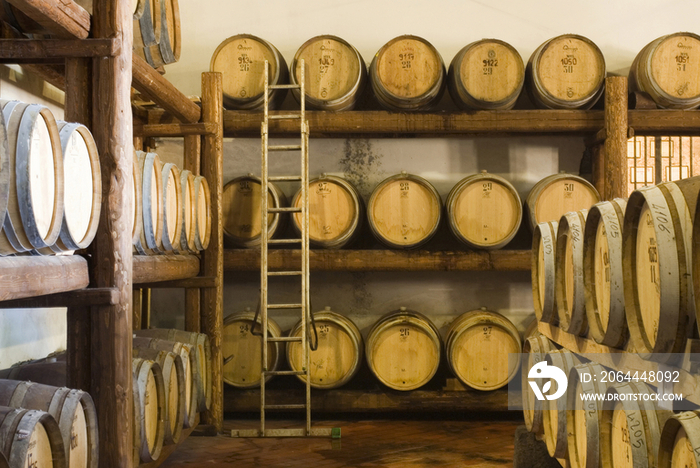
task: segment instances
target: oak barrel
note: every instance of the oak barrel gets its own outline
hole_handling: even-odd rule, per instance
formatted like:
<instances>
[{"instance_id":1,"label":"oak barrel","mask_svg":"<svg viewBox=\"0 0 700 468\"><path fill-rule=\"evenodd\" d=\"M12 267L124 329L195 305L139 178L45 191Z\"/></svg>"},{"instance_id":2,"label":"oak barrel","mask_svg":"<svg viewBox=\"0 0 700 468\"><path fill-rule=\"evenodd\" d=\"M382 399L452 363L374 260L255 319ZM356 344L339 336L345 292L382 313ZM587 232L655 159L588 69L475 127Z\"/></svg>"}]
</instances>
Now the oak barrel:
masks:
<instances>
[{"instance_id":1,"label":"oak barrel","mask_svg":"<svg viewBox=\"0 0 700 468\"><path fill-rule=\"evenodd\" d=\"M347 383L359 370L363 354L363 342L361 333L355 324L347 317L332 311L330 307L326 307L324 311L313 314L315 326L315 331L307 331L307 338L313 343L317 343L317 350L310 350L309 361L310 384L313 388L326 389L337 388ZM286 348L287 359L291 370L300 371L305 367L302 356L302 344L298 342L288 342ZM289 337L302 337L302 325L300 320L289 332ZM305 382L305 376L300 374L299 379Z\"/></svg>"},{"instance_id":2,"label":"oak barrel","mask_svg":"<svg viewBox=\"0 0 700 468\"><path fill-rule=\"evenodd\" d=\"M406 391L417 389L429 382L435 374L439 366L441 355L441 341L439 333L434 324L425 316L417 312L401 307L400 309L389 313L381 317L369 331L366 342L366 354L369 367L372 372L381 383L396 390Z\"/></svg>"},{"instance_id":3,"label":"oak barrel","mask_svg":"<svg viewBox=\"0 0 700 468\"><path fill-rule=\"evenodd\" d=\"M143 217L142 188L142 184L140 166L138 156L136 151L134 148L133 159L132 184L133 194L130 201L131 211L133 214L132 237L132 245L136 245L140 240L141 233L143 229Z\"/></svg>"},{"instance_id":4,"label":"oak barrel","mask_svg":"<svg viewBox=\"0 0 700 468\"><path fill-rule=\"evenodd\" d=\"M180 171L176 165L171 163L167 163L162 166L161 178L162 180L162 201L163 205L162 240L163 250L167 253L174 253L179 251L182 228L182 209L183 199L180 175Z\"/></svg>"},{"instance_id":5,"label":"oak barrel","mask_svg":"<svg viewBox=\"0 0 700 468\"><path fill-rule=\"evenodd\" d=\"M465 110L507 110L513 108L522 90L524 82L525 70L522 58L515 48L505 42L495 39L482 39L466 46L458 52L451 62L448 72L448 89L453 100L459 107Z\"/></svg>"},{"instance_id":6,"label":"oak barrel","mask_svg":"<svg viewBox=\"0 0 700 468\"><path fill-rule=\"evenodd\" d=\"M60 137L56 122L50 110L42 105L22 103L18 101L0 101L5 124L8 149L9 175L9 196L3 228L0 232L0 254L11 254L46 248L54 244L59 237L63 216L64 171Z\"/></svg>"},{"instance_id":7,"label":"oak barrel","mask_svg":"<svg viewBox=\"0 0 700 468\"><path fill-rule=\"evenodd\" d=\"M532 286L534 306L535 313L538 320L546 323L557 324L558 318L556 304L556 253L558 221L551 221L538 224L533 231L532 258L531 264Z\"/></svg>"},{"instance_id":8,"label":"oak barrel","mask_svg":"<svg viewBox=\"0 0 700 468\"><path fill-rule=\"evenodd\" d=\"M567 415L567 425L569 461L572 468L585 468L593 466L600 467L601 453L600 446L601 418L603 402L595 399L584 400L582 395L605 395L607 388L607 384L600 382L602 375L606 370L598 364L594 363L576 365L568 374L568 385L566 397L568 406Z\"/></svg>"},{"instance_id":9,"label":"oak barrel","mask_svg":"<svg viewBox=\"0 0 700 468\"><path fill-rule=\"evenodd\" d=\"M0 447L11 468L29 467L34 468L67 468L66 458L63 439L58 424L51 415L43 411L6 407L0 406L0 438L2 442Z\"/></svg>"},{"instance_id":10,"label":"oak barrel","mask_svg":"<svg viewBox=\"0 0 700 468\"><path fill-rule=\"evenodd\" d=\"M341 248L353 240L361 225L364 214L364 207L362 199L354 185L346 180L336 176L323 174L309 182L309 239L313 245L326 248ZM301 213L294 213L292 217L293 226L299 234L301 230L302 218ZM301 207L301 190L299 190L292 199L291 207Z\"/></svg>"},{"instance_id":11,"label":"oak barrel","mask_svg":"<svg viewBox=\"0 0 700 468\"><path fill-rule=\"evenodd\" d=\"M448 330L445 342L445 351L451 371L464 384L472 388L484 391L495 390L504 386L515 377L520 367L521 341L519 331L505 316L482 308L464 313L455 319Z\"/></svg>"},{"instance_id":12,"label":"oak barrel","mask_svg":"<svg viewBox=\"0 0 700 468\"><path fill-rule=\"evenodd\" d=\"M152 67L156 68L179 61L181 45L180 17L178 0L160 0L160 28L161 26L160 36L156 44L148 45L143 50L143 57Z\"/></svg>"},{"instance_id":13,"label":"oak barrel","mask_svg":"<svg viewBox=\"0 0 700 468\"><path fill-rule=\"evenodd\" d=\"M260 245L261 241L261 181L259 177L250 174L233 179L224 186L222 200L223 224L223 233L237 246L250 248ZM279 188L273 183L268 183L268 208L278 208L286 205L286 198ZM269 213L268 218L268 236L272 238L280 226L283 216L279 213Z\"/></svg>"},{"instance_id":14,"label":"oak barrel","mask_svg":"<svg viewBox=\"0 0 700 468\"><path fill-rule=\"evenodd\" d=\"M211 236L211 203L209 186L205 178L201 176L196 176L194 183L195 223L195 234L194 241L197 250L201 251L206 249L209 244Z\"/></svg>"},{"instance_id":15,"label":"oak barrel","mask_svg":"<svg viewBox=\"0 0 700 468\"><path fill-rule=\"evenodd\" d=\"M588 326L585 305L583 266L583 236L588 210L584 209L579 211L567 213L559 220L556 247L556 284L555 288L558 320L560 328L569 333L576 335L582 335L586 333Z\"/></svg>"},{"instance_id":16,"label":"oak barrel","mask_svg":"<svg viewBox=\"0 0 700 468\"><path fill-rule=\"evenodd\" d=\"M142 230L139 238L135 245L136 252L142 255L158 253L162 251L163 209L163 204L162 200L163 194L162 167L160 159L156 153L147 153L140 151L136 151L142 183L140 190L142 219Z\"/></svg>"},{"instance_id":17,"label":"oak barrel","mask_svg":"<svg viewBox=\"0 0 700 468\"><path fill-rule=\"evenodd\" d=\"M386 43L375 55L370 66L369 75L373 91L380 104L390 110L399 111L407 111L426 110L438 103L444 92L446 84L446 72L442 58L436 48L423 38L410 35L404 35L395 38Z\"/></svg>"},{"instance_id":18,"label":"oak barrel","mask_svg":"<svg viewBox=\"0 0 700 468\"><path fill-rule=\"evenodd\" d=\"M264 104L264 66L266 59L269 63L269 85L287 84L289 73L284 58L272 44L258 37L248 34L240 34L228 38L219 45L213 54L210 65L210 71L223 73L223 97L224 105L230 109L251 110L260 109ZM276 108L283 102L287 89L269 90L270 108Z\"/></svg>"},{"instance_id":19,"label":"oak barrel","mask_svg":"<svg viewBox=\"0 0 700 468\"><path fill-rule=\"evenodd\" d=\"M522 202L515 188L505 178L483 171L479 174L474 174L463 179L455 185L448 195L446 202L447 217L450 229L457 239L472 247L479 249L499 249L508 244L516 234L520 226L522 218Z\"/></svg>"},{"instance_id":20,"label":"oak barrel","mask_svg":"<svg viewBox=\"0 0 700 468\"><path fill-rule=\"evenodd\" d=\"M358 50L341 38L331 35L322 35L310 39L303 44L296 53L290 67L290 79L292 84L298 84L301 71L300 60L305 60L305 83L306 105L312 109L335 111L350 110L354 107L365 88L367 81L367 71L365 63ZM298 102L300 98L300 89L292 89L292 93Z\"/></svg>"},{"instance_id":21,"label":"oak barrel","mask_svg":"<svg viewBox=\"0 0 700 468\"><path fill-rule=\"evenodd\" d=\"M700 417L696 411L689 411L677 414L667 419L662 429L659 446L658 455L658 468L675 468L696 467L700 465Z\"/></svg>"},{"instance_id":22,"label":"oak barrel","mask_svg":"<svg viewBox=\"0 0 700 468\"><path fill-rule=\"evenodd\" d=\"M417 247L429 241L437 231L440 222L442 207L442 202L439 194L433 185L425 179L419 176L403 172L385 179L372 192L368 205L367 214L370 228L377 239L390 247L408 249Z\"/></svg>"},{"instance_id":23,"label":"oak barrel","mask_svg":"<svg viewBox=\"0 0 700 468\"><path fill-rule=\"evenodd\" d=\"M164 0L140 0L137 5L135 11L133 27L133 48L134 52L143 57L143 49L146 47L157 45L160 40L163 27L162 20L162 11L164 8Z\"/></svg>"},{"instance_id":24,"label":"oak barrel","mask_svg":"<svg viewBox=\"0 0 700 468\"><path fill-rule=\"evenodd\" d=\"M5 456L1 451L0 453L0 468L9 468L9 464Z\"/></svg>"},{"instance_id":25,"label":"oak barrel","mask_svg":"<svg viewBox=\"0 0 700 468\"><path fill-rule=\"evenodd\" d=\"M180 238L178 246L178 251L185 253L197 253L197 248L195 244L196 226L197 222L196 217L197 213L195 199L195 191L194 187L195 181L195 176L191 171L183 170L180 174L181 193L182 197L181 210L181 221Z\"/></svg>"},{"instance_id":26,"label":"oak barrel","mask_svg":"<svg viewBox=\"0 0 700 468\"><path fill-rule=\"evenodd\" d=\"M697 108L700 104L700 35L688 32L680 32L657 38L642 49L634 60L629 72L629 87L632 92L636 91L643 92L649 95L657 105L663 108L687 110Z\"/></svg>"},{"instance_id":27,"label":"oak barrel","mask_svg":"<svg viewBox=\"0 0 700 468\"><path fill-rule=\"evenodd\" d=\"M623 228L623 265L626 319L631 341L636 351L646 358L661 360L669 358L663 353L680 353L684 351L686 339L692 334L695 317L695 303L693 290L691 242L693 229L691 213L695 213L700 185L700 176L638 189L631 194L626 207Z\"/></svg>"},{"instance_id":28,"label":"oak barrel","mask_svg":"<svg viewBox=\"0 0 700 468\"><path fill-rule=\"evenodd\" d=\"M529 337L525 340L522 353L528 356L521 363L522 367L521 372L523 414L526 427L529 431L534 433L538 439L542 439L544 434L543 417L544 402L536 398L534 393L530 390L528 374L530 369L536 364L546 360L546 355L551 351L556 349L554 344L543 335ZM542 379L533 379L541 389L544 383Z\"/></svg>"},{"instance_id":29,"label":"oak barrel","mask_svg":"<svg viewBox=\"0 0 700 468\"><path fill-rule=\"evenodd\" d=\"M567 420L567 399L563 396L557 399L543 401L544 408L543 415L544 439L548 452L552 457L568 459ZM547 354L546 359L547 364L556 367L564 372L568 376L572 368L581 363L578 357L566 349L562 349L557 351L551 351ZM547 392L543 392L544 395L548 395L555 394L559 389L555 388ZM551 385L556 388L556 381Z\"/></svg>"},{"instance_id":30,"label":"oak barrel","mask_svg":"<svg viewBox=\"0 0 700 468\"><path fill-rule=\"evenodd\" d=\"M262 355L262 329L260 317L255 318L255 313L247 309L243 312L229 315L224 319L222 350L224 359L223 374L224 382L237 388L251 388L260 386ZM267 359L267 370L276 371L281 361L283 349L279 342L268 342ZM268 317L268 337L281 337L283 333L275 321ZM270 380L271 376L267 376L266 381ZM253 335L253 330L258 335Z\"/></svg>"},{"instance_id":31,"label":"oak barrel","mask_svg":"<svg viewBox=\"0 0 700 468\"><path fill-rule=\"evenodd\" d=\"M592 184L579 176L563 173L554 174L544 178L535 184L528 194L526 201L529 219L529 224L532 230L539 223L550 221L557 221L566 213L589 208L600 201L600 195Z\"/></svg>"},{"instance_id":32,"label":"oak barrel","mask_svg":"<svg viewBox=\"0 0 700 468\"><path fill-rule=\"evenodd\" d=\"M601 202L595 205L589 210L584 231L584 245L583 250L586 311L590 334L598 343L613 347L619 347L627 340L622 263L622 229L626 204L626 199L617 198L613 200Z\"/></svg>"},{"instance_id":33,"label":"oak barrel","mask_svg":"<svg viewBox=\"0 0 700 468\"><path fill-rule=\"evenodd\" d=\"M134 397L134 403L139 417L134 422L134 428L138 427L140 437L138 445L141 462L150 462L159 458L164 443L165 427L165 411L166 403L163 376L160 365L152 361L140 358L134 358L132 362L133 378L136 384L136 393Z\"/></svg>"},{"instance_id":34,"label":"oak barrel","mask_svg":"<svg viewBox=\"0 0 700 468\"><path fill-rule=\"evenodd\" d=\"M551 39L539 46L532 54L526 68L526 86L532 102L538 107L557 109L590 109L597 101L603 93L606 72L604 56L598 47L590 40L582 36L571 34L565 34Z\"/></svg>"}]
</instances>

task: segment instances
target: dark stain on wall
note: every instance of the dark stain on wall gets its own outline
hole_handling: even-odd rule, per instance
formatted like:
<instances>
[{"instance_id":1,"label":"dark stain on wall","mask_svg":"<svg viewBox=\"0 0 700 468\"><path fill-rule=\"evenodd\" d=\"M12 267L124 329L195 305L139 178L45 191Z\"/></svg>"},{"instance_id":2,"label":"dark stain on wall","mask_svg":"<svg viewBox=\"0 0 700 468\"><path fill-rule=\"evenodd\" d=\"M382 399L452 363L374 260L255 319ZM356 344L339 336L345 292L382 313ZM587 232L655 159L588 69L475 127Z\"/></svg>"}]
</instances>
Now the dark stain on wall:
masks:
<instances>
[{"instance_id":1,"label":"dark stain on wall","mask_svg":"<svg viewBox=\"0 0 700 468\"><path fill-rule=\"evenodd\" d=\"M368 196L378 181L377 176L383 173L381 169L383 155L376 153L373 149L370 139L346 139L344 145L343 156L338 163L345 174L345 178L355 185L363 196Z\"/></svg>"},{"instance_id":2,"label":"dark stain on wall","mask_svg":"<svg viewBox=\"0 0 700 468\"><path fill-rule=\"evenodd\" d=\"M371 292L367 288L367 272L354 272L352 275L352 285L353 303L352 308L354 308L357 313L367 313L371 312L373 303L373 297Z\"/></svg>"}]
</instances>

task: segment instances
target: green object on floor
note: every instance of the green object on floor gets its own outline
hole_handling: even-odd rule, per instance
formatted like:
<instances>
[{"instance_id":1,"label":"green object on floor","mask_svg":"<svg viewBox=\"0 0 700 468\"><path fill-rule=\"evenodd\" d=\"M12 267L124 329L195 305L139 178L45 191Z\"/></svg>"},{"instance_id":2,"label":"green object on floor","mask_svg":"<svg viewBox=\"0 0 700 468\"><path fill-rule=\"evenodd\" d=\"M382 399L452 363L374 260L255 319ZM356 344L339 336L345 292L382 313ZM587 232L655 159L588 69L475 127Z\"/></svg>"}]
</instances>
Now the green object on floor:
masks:
<instances>
[{"instance_id":1,"label":"green object on floor","mask_svg":"<svg viewBox=\"0 0 700 468\"><path fill-rule=\"evenodd\" d=\"M331 433L331 437L334 439L340 439L341 437L341 428L337 427L336 428L332 428Z\"/></svg>"}]
</instances>

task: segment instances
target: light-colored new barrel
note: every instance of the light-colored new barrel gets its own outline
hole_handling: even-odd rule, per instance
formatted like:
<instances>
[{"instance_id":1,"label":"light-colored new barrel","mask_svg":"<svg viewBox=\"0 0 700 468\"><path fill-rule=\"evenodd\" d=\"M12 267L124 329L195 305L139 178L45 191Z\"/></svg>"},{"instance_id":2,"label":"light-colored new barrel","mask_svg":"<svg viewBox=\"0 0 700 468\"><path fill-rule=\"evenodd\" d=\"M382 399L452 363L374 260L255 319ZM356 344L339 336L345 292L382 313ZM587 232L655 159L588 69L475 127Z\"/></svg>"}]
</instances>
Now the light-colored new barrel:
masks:
<instances>
[{"instance_id":1,"label":"light-colored new barrel","mask_svg":"<svg viewBox=\"0 0 700 468\"><path fill-rule=\"evenodd\" d=\"M224 358L223 375L224 382L235 387L244 388L256 387L260 385L262 356L262 329L260 317L255 321L255 313L247 309L243 312L231 314L224 319L222 353ZM268 342L267 359L267 370L272 371L277 370L282 358L283 349L279 342ZM268 318L268 337L282 337L282 332L274 320ZM266 382L272 377L268 375ZM255 331L256 335L251 332Z\"/></svg>"},{"instance_id":2,"label":"light-colored new barrel","mask_svg":"<svg viewBox=\"0 0 700 468\"><path fill-rule=\"evenodd\" d=\"M171 163L167 163L163 165L161 174L162 184L162 201L163 205L162 240L163 250L167 253L174 253L179 251L182 228L182 209L183 199L180 175L180 171L176 165Z\"/></svg>"},{"instance_id":3,"label":"light-colored new barrel","mask_svg":"<svg viewBox=\"0 0 700 468\"><path fill-rule=\"evenodd\" d=\"M565 395L557 399L544 401L543 421L544 433L544 439L548 452L552 457L568 459L567 418L567 400ZM581 363L577 356L565 349L555 351L551 351L546 355L546 364L556 367L562 371L568 376L572 368ZM543 392L544 396L553 394L558 390L556 382L552 382L552 389L547 392Z\"/></svg>"},{"instance_id":4,"label":"light-colored new barrel","mask_svg":"<svg viewBox=\"0 0 700 468\"><path fill-rule=\"evenodd\" d=\"M700 417L696 411L689 411L681 413L675 415L666 420L661 433L658 454L658 468L678 468L695 467L700 466Z\"/></svg>"},{"instance_id":5,"label":"light-colored new barrel","mask_svg":"<svg viewBox=\"0 0 700 468\"><path fill-rule=\"evenodd\" d=\"M363 354L363 342L361 334L356 325L347 317L331 311L330 307L326 307L324 311L314 313L315 331L307 331L307 337L313 343L317 341L317 349L310 351L309 358L310 385L314 388L325 389L337 388L347 383L359 370ZM302 344L298 342L288 342L286 349L287 360L291 369L295 371L303 370ZM299 321L289 332L289 337L302 337L302 325ZM299 379L305 382L305 376L299 375Z\"/></svg>"},{"instance_id":6,"label":"light-colored new barrel","mask_svg":"<svg viewBox=\"0 0 700 468\"><path fill-rule=\"evenodd\" d=\"M133 347L133 356L154 361L160 365L163 374L165 402L163 419L165 428L164 445L176 444L180 439L186 415L185 396L185 379L183 362L180 356L170 351L161 351L153 349Z\"/></svg>"},{"instance_id":7,"label":"light-colored new barrel","mask_svg":"<svg viewBox=\"0 0 700 468\"><path fill-rule=\"evenodd\" d=\"M657 38L642 49L633 62L629 72L629 86L631 91L640 91L648 94L659 107L671 109L682 109L687 110L697 108L700 104L700 35L688 32L681 32Z\"/></svg>"},{"instance_id":8,"label":"light-colored new barrel","mask_svg":"<svg viewBox=\"0 0 700 468\"><path fill-rule=\"evenodd\" d=\"M557 324L558 318L556 304L556 253L558 221L550 221L538 224L533 231L532 258L531 268L533 297L535 313L538 320L546 323Z\"/></svg>"},{"instance_id":9,"label":"light-colored new barrel","mask_svg":"<svg viewBox=\"0 0 700 468\"><path fill-rule=\"evenodd\" d=\"M62 435L55 419L49 414L43 411L6 407L0 406L0 433L4 436L0 447L11 468L67 468L67 464Z\"/></svg>"},{"instance_id":10,"label":"light-colored new barrel","mask_svg":"<svg viewBox=\"0 0 700 468\"><path fill-rule=\"evenodd\" d=\"M28 104L17 101L0 101L6 128L7 146L9 154L9 194L6 214L3 227L0 233L0 254L12 254L47 248L55 243L59 236L62 224L64 204L64 176L60 136L54 117L48 108L37 104Z\"/></svg>"},{"instance_id":11,"label":"light-colored new barrel","mask_svg":"<svg viewBox=\"0 0 700 468\"><path fill-rule=\"evenodd\" d=\"M244 176L233 179L224 186L222 200L223 222L223 231L227 238L238 246L251 248L260 245L261 239L261 181L259 177L249 174ZM286 198L279 188L274 183L268 183L268 208L278 208L286 205ZM268 236L272 237L280 226L283 216L279 213L269 213L268 218Z\"/></svg>"},{"instance_id":12,"label":"light-colored new barrel","mask_svg":"<svg viewBox=\"0 0 700 468\"><path fill-rule=\"evenodd\" d=\"M69 468L97 468L99 456L99 441L96 413L94 403L89 394L80 390L73 390L63 387L58 387L36 383L30 381L0 380L0 405L16 408L24 408L49 412L57 422L63 438L64 450Z\"/></svg>"},{"instance_id":13,"label":"light-colored new barrel","mask_svg":"<svg viewBox=\"0 0 700 468\"><path fill-rule=\"evenodd\" d=\"M468 245L480 249L498 249L503 247L511 241L519 229L522 218L522 202L515 188L505 179L499 176L483 172L469 176L457 183L448 195L446 202L447 217L450 229L457 238Z\"/></svg>"},{"instance_id":14,"label":"light-colored new barrel","mask_svg":"<svg viewBox=\"0 0 700 468\"><path fill-rule=\"evenodd\" d=\"M206 249L209 244L211 236L211 204L209 186L205 178L201 176L195 176L194 186L195 220L195 245L197 250L201 251Z\"/></svg>"},{"instance_id":15,"label":"light-colored new barrel","mask_svg":"<svg viewBox=\"0 0 700 468\"><path fill-rule=\"evenodd\" d=\"M556 284L555 288L558 320L560 328L569 333L576 335L584 335L588 327L585 306L585 289L583 271L583 236L588 210L584 210L567 213L559 220L558 227L556 249Z\"/></svg>"},{"instance_id":16,"label":"light-colored new barrel","mask_svg":"<svg viewBox=\"0 0 700 468\"><path fill-rule=\"evenodd\" d=\"M162 370L159 365L153 361L135 357L132 362L133 377L137 393L134 397L134 403L138 417L134 422L134 429L139 431L138 451L142 462L150 462L159 458L164 443L165 427L165 409L166 405L165 392Z\"/></svg>"},{"instance_id":17,"label":"light-colored new barrel","mask_svg":"<svg viewBox=\"0 0 700 468\"><path fill-rule=\"evenodd\" d=\"M390 110L401 111L412 111L429 109L439 101L444 91L446 84L446 72L442 58L436 48L423 38L410 35L405 35L394 38L384 45L376 54L371 64L369 73L371 85L375 95L380 104Z\"/></svg>"},{"instance_id":18,"label":"light-colored new barrel","mask_svg":"<svg viewBox=\"0 0 700 468\"><path fill-rule=\"evenodd\" d=\"M194 192L195 176L189 170L183 170L180 175L181 193L182 197L181 210L181 224L179 245L178 250L183 253L197 253L197 248L195 244L196 226L196 206Z\"/></svg>"},{"instance_id":19,"label":"light-colored new barrel","mask_svg":"<svg viewBox=\"0 0 700 468\"><path fill-rule=\"evenodd\" d=\"M522 58L515 48L505 42L495 39L482 39L466 46L458 52L451 62L448 72L448 89L453 100L458 106L465 110L507 110L513 108L523 88L525 73L525 68Z\"/></svg>"},{"instance_id":20,"label":"light-colored new barrel","mask_svg":"<svg viewBox=\"0 0 700 468\"><path fill-rule=\"evenodd\" d=\"M286 62L279 52L273 45L261 38L247 34L240 34L228 38L219 45L212 56L210 67L210 71L223 73L223 95L224 105L230 109L251 110L260 109L264 104L264 66L266 59L269 63L269 84L274 85L287 83L289 75ZM275 108L281 104L286 94L286 89L270 90L269 95L271 108Z\"/></svg>"},{"instance_id":21,"label":"light-colored new barrel","mask_svg":"<svg viewBox=\"0 0 700 468\"><path fill-rule=\"evenodd\" d=\"M530 229L534 229L537 224L550 221L557 221L566 213L589 208L600 201L600 196L595 187L583 178L570 174L561 173L548 176L536 183L530 191L526 200L526 205L528 212Z\"/></svg>"},{"instance_id":22,"label":"light-colored new barrel","mask_svg":"<svg viewBox=\"0 0 700 468\"><path fill-rule=\"evenodd\" d=\"M130 205L133 216L132 235L132 245L136 245L140 240L141 233L143 229L143 215L142 188L141 171L138 156L136 151L134 148L133 159L132 184L133 192Z\"/></svg>"},{"instance_id":23,"label":"light-colored new barrel","mask_svg":"<svg viewBox=\"0 0 700 468\"><path fill-rule=\"evenodd\" d=\"M353 240L361 225L364 214L364 206L361 198L356 188L348 181L339 177L325 174L309 182L309 239L313 245L326 248L340 248ZM294 227L297 232L301 232L302 217L301 213L294 213L292 217ZM301 189L295 195L290 206L300 207L301 202Z\"/></svg>"},{"instance_id":24,"label":"light-colored new barrel","mask_svg":"<svg viewBox=\"0 0 700 468\"><path fill-rule=\"evenodd\" d=\"M422 177L403 172L383 180L373 191L368 204L367 214L370 228L375 236L382 242L391 247L407 249L417 247L429 241L436 232L440 223L442 204L441 198L435 187Z\"/></svg>"},{"instance_id":25,"label":"light-colored new barrel","mask_svg":"<svg viewBox=\"0 0 700 468\"><path fill-rule=\"evenodd\" d=\"M142 219L142 229L138 240L135 245L136 252L142 255L158 253L162 251L163 209L163 204L162 200L163 194L162 167L160 159L156 153L147 153L140 151L136 151L142 183L140 190Z\"/></svg>"},{"instance_id":26,"label":"light-colored new barrel","mask_svg":"<svg viewBox=\"0 0 700 468\"><path fill-rule=\"evenodd\" d=\"M299 84L301 69L300 60L305 60L305 98L307 107L313 109L336 111L349 110L354 107L365 88L367 81L367 71L365 63L359 52L345 40L333 35L322 35L310 39L303 44L296 53L290 67L290 79L292 84ZM300 90L293 89L292 93L299 102Z\"/></svg>"},{"instance_id":27,"label":"light-colored new barrel","mask_svg":"<svg viewBox=\"0 0 700 468\"><path fill-rule=\"evenodd\" d=\"M149 64L155 68L163 66L178 61L180 55L181 47L180 17L178 0L161 0L160 11L160 37L157 43L143 48L143 57Z\"/></svg>"},{"instance_id":28,"label":"light-colored new barrel","mask_svg":"<svg viewBox=\"0 0 700 468\"><path fill-rule=\"evenodd\" d=\"M559 109L590 109L597 101L603 93L606 72L604 56L600 50L592 41L579 35L565 34L551 39L539 46L532 55L527 65L526 76L526 86L531 99L537 107Z\"/></svg>"},{"instance_id":29,"label":"light-colored new barrel","mask_svg":"<svg viewBox=\"0 0 700 468\"><path fill-rule=\"evenodd\" d=\"M515 377L520 367L521 340L517 328L505 317L497 313L484 309L465 312L453 321L446 335L445 350L450 369L461 382L472 388L484 391L495 390L504 386Z\"/></svg>"},{"instance_id":30,"label":"light-colored new barrel","mask_svg":"<svg viewBox=\"0 0 700 468\"><path fill-rule=\"evenodd\" d=\"M534 392L530 390L528 372L536 364L546 360L546 354L555 349L555 345L547 338L542 335L529 337L525 341L523 347L523 354L527 355L527 359L524 359L521 363L522 366L521 373L523 397L522 396L524 421L526 426L529 431L534 433L538 439L542 439L544 434L543 417L543 410L545 406L545 402L536 398ZM541 388L544 383L543 379L539 378L534 380L537 385Z\"/></svg>"},{"instance_id":31,"label":"light-colored new barrel","mask_svg":"<svg viewBox=\"0 0 700 468\"><path fill-rule=\"evenodd\" d=\"M398 310L385 315L371 328L366 341L366 354L369 367L372 372L381 383L396 390L406 391L417 389L429 382L436 372L440 363L441 353L441 341L439 333L434 324L425 316L417 312L402 307Z\"/></svg>"},{"instance_id":32,"label":"light-colored new barrel","mask_svg":"<svg viewBox=\"0 0 700 468\"><path fill-rule=\"evenodd\" d=\"M700 178L696 177L639 189L632 193L626 206L623 229L623 264L626 318L631 341L636 351L644 356L654 360L667 358L663 353L683 353L686 340L692 333L695 314L695 303L693 290L691 242L693 226L691 213L695 213L698 193L700 189Z\"/></svg>"},{"instance_id":33,"label":"light-colored new barrel","mask_svg":"<svg viewBox=\"0 0 700 468\"><path fill-rule=\"evenodd\" d=\"M607 384L601 382L603 374L606 370L600 365L593 363L576 365L568 374L568 386L566 396L562 397L567 399L567 427L569 462L572 468L587 468L593 466L600 466L601 454L600 446L601 436L601 418L603 402L595 399L584 400L582 395L604 395L607 389Z\"/></svg>"},{"instance_id":34,"label":"light-colored new barrel","mask_svg":"<svg viewBox=\"0 0 700 468\"><path fill-rule=\"evenodd\" d=\"M584 231L584 276L586 303L586 311L590 334L598 343L614 347L621 346L627 340L622 263L622 228L627 200L618 198L611 201L600 202L589 210Z\"/></svg>"}]
</instances>

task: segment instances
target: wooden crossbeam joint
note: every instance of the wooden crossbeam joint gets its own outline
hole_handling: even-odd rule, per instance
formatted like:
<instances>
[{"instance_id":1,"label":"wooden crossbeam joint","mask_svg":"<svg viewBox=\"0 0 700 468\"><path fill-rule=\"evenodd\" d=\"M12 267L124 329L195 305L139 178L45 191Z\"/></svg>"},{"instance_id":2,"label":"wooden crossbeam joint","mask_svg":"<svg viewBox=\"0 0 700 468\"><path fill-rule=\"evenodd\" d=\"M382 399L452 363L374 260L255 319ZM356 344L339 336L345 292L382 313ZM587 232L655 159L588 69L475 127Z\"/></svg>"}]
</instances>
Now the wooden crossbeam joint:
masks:
<instances>
[{"instance_id":1,"label":"wooden crossbeam joint","mask_svg":"<svg viewBox=\"0 0 700 468\"><path fill-rule=\"evenodd\" d=\"M86 39L82 40L62 39L0 39L0 63L62 63L64 59L69 58L112 57L119 53L121 48L121 42L114 38L107 38L103 39Z\"/></svg>"}]
</instances>

